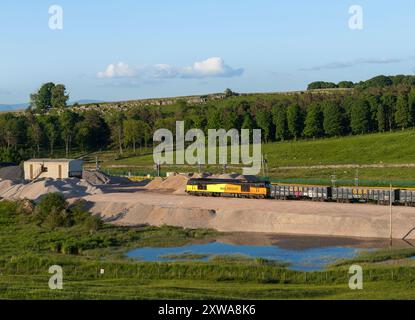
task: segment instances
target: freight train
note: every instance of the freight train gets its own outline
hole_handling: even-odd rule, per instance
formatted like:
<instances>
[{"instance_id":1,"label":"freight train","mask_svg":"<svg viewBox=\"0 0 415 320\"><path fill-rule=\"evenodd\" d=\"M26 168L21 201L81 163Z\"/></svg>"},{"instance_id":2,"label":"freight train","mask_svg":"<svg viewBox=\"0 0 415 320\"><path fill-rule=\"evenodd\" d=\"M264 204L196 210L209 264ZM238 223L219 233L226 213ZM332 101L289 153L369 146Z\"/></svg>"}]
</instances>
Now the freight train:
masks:
<instances>
[{"instance_id":1,"label":"freight train","mask_svg":"<svg viewBox=\"0 0 415 320\"><path fill-rule=\"evenodd\" d=\"M273 185L267 181L258 181L252 182L233 179L219 179L204 178L200 179L190 179L187 184L186 191L189 195L200 196L229 197L244 198L267 199L292 200L304 200L334 202L345 203L373 203L381 205L396 205L415 206L415 190L397 189L368 188L360 187L339 187L317 186L287 185Z\"/></svg>"}]
</instances>

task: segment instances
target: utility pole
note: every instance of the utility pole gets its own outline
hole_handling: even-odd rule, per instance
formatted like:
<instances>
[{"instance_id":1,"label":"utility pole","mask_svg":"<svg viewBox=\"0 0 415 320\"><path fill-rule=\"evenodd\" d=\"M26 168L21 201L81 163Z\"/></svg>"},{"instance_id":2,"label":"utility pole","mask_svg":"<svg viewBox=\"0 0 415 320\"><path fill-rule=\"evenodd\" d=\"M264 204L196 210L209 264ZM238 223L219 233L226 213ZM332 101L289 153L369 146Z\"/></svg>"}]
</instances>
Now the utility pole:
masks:
<instances>
[{"instance_id":1,"label":"utility pole","mask_svg":"<svg viewBox=\"0 0 415 320\"><path fill-rule=\"evenodd\" d=\"M156 170L157 177L160 177L160 166L161 168L160 163L160 161L158 160L156 164L155 163L154 167Z\"/></svg>"},{"instance_id":2,"label":"utility pole","mask_svg":"<svg viewBox=\"0 0 415 320\"><path fill-rule=\"evenodd\" d=\"M392 248L393 234L393 219L392 221L393 215L393 207L392 192L393 192L392 188L392 184L390 184L390 217L390 245Z\"/></svg>"},{"instance_id":3,"label":"utility pole","mask_svg":"<svg viewBox=\"0 0 415 320\"><path fill-rule=\"evenodd\" d=\"M337 176L336 177L336 172L335 170L332 176L331 175L331 180L333 188L337 187L336 186Z\"/></svg>"},{"instance_id":4,"label":"utility pole","mask_svg":"<svg viewBox=\"0 0 415 320\"><path fill-rule=\"evenodd\" d=\"M358 187L359 187L359 170L357 167L356 171L355 180L355 186Z\"/></svg>"}]
</instances>

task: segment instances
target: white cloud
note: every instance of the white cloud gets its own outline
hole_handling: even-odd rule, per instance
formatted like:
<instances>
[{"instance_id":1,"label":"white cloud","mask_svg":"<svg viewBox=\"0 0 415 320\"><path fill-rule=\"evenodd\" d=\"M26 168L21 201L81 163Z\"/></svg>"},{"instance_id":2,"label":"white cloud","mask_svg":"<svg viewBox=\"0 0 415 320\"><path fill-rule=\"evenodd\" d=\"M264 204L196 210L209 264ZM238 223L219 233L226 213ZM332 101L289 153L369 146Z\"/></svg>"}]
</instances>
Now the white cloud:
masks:
<instances>
[{"instance_id":1,"label":"white cloud","mask_svg":"<svg viewBox=\"0 0 415 320\"><path fill-rule=\"evenodd\" d=\"M132 78L146 80L155 80L179 78L198 78L221 77L234 77L242 75L244 71L243 68L235 69L226 64L222 58L218 57L213 57L202 61L196 62L191 66L185 67L176 67L166 64L157 64L149 66L131 67L122 61L116 64L110 64L106 69L106 70L97 74L98 78Z\"/></svg>"},{"instance_id":2,"label":"white cloud","mask_svg":"<svg viewBox=\"0 0 415 320\"><path fill-rule=\"evenodd\" d=\"M370 58L368 59L358 59L353 61L339 62L327 63L329 64L320 65L308 68L303 68L300 70L307 71L316 71L325 70L336 69L349 68L357 65L368 64L389 64L398 63L406 60L404 59L382 58Z\"/></svg>"},{"instance_id":3,"label":"white cloud","mask_svg":"<svg viewBox=\"0 0 415 320\"><path fill-rule=\"evenodd\" d=\"M133 70L135 69L129 67L129 65L122 62L120 62L116 64L111 64L107 66L106 70L102 72L100 72L96 75L100 78L115 78L130 77L134 77L136 74L136 70Z\"/></svg>"}]
</instances>

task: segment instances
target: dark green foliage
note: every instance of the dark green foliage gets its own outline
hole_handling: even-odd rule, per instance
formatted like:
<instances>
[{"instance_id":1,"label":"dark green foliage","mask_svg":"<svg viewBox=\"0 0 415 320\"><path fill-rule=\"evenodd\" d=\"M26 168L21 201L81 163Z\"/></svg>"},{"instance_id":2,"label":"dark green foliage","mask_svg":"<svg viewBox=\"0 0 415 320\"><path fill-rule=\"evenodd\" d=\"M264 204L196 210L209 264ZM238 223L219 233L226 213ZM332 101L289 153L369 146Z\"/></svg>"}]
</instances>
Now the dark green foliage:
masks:
<instances>
[{"instance_id":1,"label":"dark green foliage","mask_svg":"<svg viewBox=\"0 0 415 320\"><path fill-rule=\"evenodd\" d=\"M412 118L412 126L415 127L415 88L412 88L410 92L409 91L408 100L408 104L411 120Z\"/></svg>"},{"instance_id":2,"label":"dark green foliage","mask_svg":"<svg viewBox=\"0 0 415 320\"><path fill-rule=\"evenodd\" d=\"M51 108L63 108L67 107L67 103L69 99L69 95L66 94L66 87L62 84L56 84L51 90L51 99L50 104L51 102Z\"/></svg>"},{"instance_id":3,"label":"dark green foliage","mask_svg":"<svg viewBox=\"0 0 415 320\"><path fill-rule=\"evenodd\" d=\"M387 130L388 126L387 117L388 117L387 112L387 107L383 104L382 103L378 105L377 114L377 127L379 132L384 132Z\"/></svg>"},{"instance_id":4,"label":"dark green foliage","mask_svg":"<svg viewBox=\"0 0 415 320\"><path fill-rule=\"evenodd\" d=\"M13 148L0 148L0 162L13 163L19 164L23 159L22 153Z\"/></svg>"},{"instance_id":5,"label":"dark green foliage","mask_svg":"<svg viewBox=\"0 0 415 320\"><path fill-rule=\"evenodd\" d=\"M363 83L360 83L359 86L367 88L370 87L385 87L390 86L393 84L393 80L389 77L381 75L368 80Z\"/></svg>"},{"instance_id":6,"label":"dark green foliage","mask_svg":"<svg viewBox=\"0 0 415 320\"><path fill-rule=\"evenodd\" d=\"M317 104L313 104L308 108L306 117L305 122L304 136L310 138L315 138L320 137L324 135L323 122L324 118L323 113L320 106Z\"/></svg>"},{"instance_id":7,"label":"dark green foliage","mask_svg":"<svg viewBox=\"0 0 415 320\"><path fill-rule=\"evenodd\" d=\"M323 105L324 122L323 123L325 134L328 136L337 136L341 135L344 131L344 111L342 107L335 102L329 101Z\"/></svg>"},{"instance_id":8,"label":"dark green foliage","mask_svg":"<svg viewBox=\"0 0 415 320\"><path fill-rule=\"evenodd\" d=\"M51 82L50 83L46 83L42 85L40 89L35 93L31 95L30 100L30 108L36 112L37 113L44 113L48 111L52 106L52 90L55 86L55 84Z\"/></svg>"},{"instance_id":9,"label":"dark green foliage","mask_svg":"<svg viewBox=\"0 0 415 320\"><path fill-rule=\"evenodd\" d=\"M292 105L288 107L287 112L287 120L288 128L290 135L296 139L300 137L304 128L303 129L304 121L302 111L298 105Z\"/></svg>"},{"instance_id":10,"label":"dark green foliage","mask_svg":"<svg viewBox=\"0 0 415 320\"><path fill-rule=\"evenodd\" d=\"M350 125L353 133L358 134L362 134L370 132L370 117L371 115L370 110L370 106L366 100L361 99L355 102L354 103L351 110L351 121Z\"/></svg>"},{"instance_id":11,"label":"dark green foliage","mask_svg":"<svg viewBox=\"0 0 415 320\"><path fill-rule=\"evenodd\" d=\"M279 105L274 106L273 111L273 123L275 127L275 139L278 141L283 141L287 138L288 134L288 130L287 115L286 107L283 105L277 104Z\"/></svg>"},{"instance_id":12,"label":"dark green foliage","mask_svg":"<svg viewBox=\"0 0 415 320\"><path fill-rule=\"evenodd\" d=\"M351 81L342 81L338 83L337 87L340 88L353 88L355 84Z\"/></svg>"},{"instance_id":13,"label":"dark green foliage","mask_svg":"<svg viewBox=\"0 0 415 320\"><path fill-rule=\"evenodd\" d=\"M83 209L83 204L81 201L75 202L71 207L62 195L57 193L51 193L44 196L36 207L33 214L33 220L38 226L42 226L50 229L61 228L66 228L74 226L78 226L93 232L99 230L102 226L102 221L99 217L91 215L91 214Z\"/></svg>"},{"instance_id":14,"label":"dark green foliage","mask_svg":"<svg viewBox=\"0 0 415 320\"><path fill-rule=\"evenodd\" d=\"M256 116L256 123L258 128L262 129L262 137L264 141L264 142L268 142L271 136L272 120L271 114L268 110L264 109L261 109L257 111Z\"/></svg>"},{"instance_id":15,"label":"dark green foliage","mask_svg":"<svg viewBox=\"0 0 415 320\"><path fill-rule=\"evenodd\" d=\"M335 88L339 87L334 83L330 82L319 81L316 81L309 84L307 90L324 89L328 89Z\"/></svg>"},{"instance_id":16,"label":"dark green foliage","mask_svg":"<svg viewBox=\"0 0 415 320\"><path fill-rule=\"evenodd\" d=\"M402 75L388 77L382 75L357 84L350 81L342 81L337 84L329 82L320 81L310 84L309 89L322 89L303 93L253 94L242 95L236 94L229 90L217 100L209 100L207 96L200 98L208 99L207 103L192 104L189 100L179 99L173 104L164 106L156 105L146 106L120 103L107 109L106 105L88 105L89 110L65 108L68 99L64 85L46 83L32 96L31 107L27 112L16 115L10 113L0 114L0 160L18 162L31 157L62 156L70 157L74 154L110 149L117 150L117 159L124 157L124 151L137 153L148 152L148 147L153 145L152 136L157 129L165 128L175 132L176 120L184 120L186 130L195 128L203 130L207 134L209 129L261 129L263 141L282 141L288 139L327 137L372 132L382 132L399 128L404 129L415 125L415 77ZM368 104L368 114L366 108L362 108L363 104ZM316 104L320 106L319 112L314 108Z\"/></svg>"},{"instance_id":17,"label":"dark green foliage","mask_svg":"<svg viewBox=\"0 0 415 320\"><path fill-rule=\"evenodd\" d=\"M59 227L67 227L72 225L73 221L71 216L67 209L68 209L68 204L64 197L60 194L56 193L51 193L46 195L45 195L36 207L33 217L34 222L38 225L43 225L51 229Z\"/></svg>"},{"instance_id":18,"label":"dark green foliage","mask_svg":"<svg viewBox=\"0 0 415 320\"><path fill-rule=\"evenodd\" d=\"M402 128L403 130L408 127L409 127L412 122L411 115L411 111L409 107L408 100L408 98L406 94L400 93L398 97L396 104L395 121L398 127Z\"/></svg>"}]
</instances>

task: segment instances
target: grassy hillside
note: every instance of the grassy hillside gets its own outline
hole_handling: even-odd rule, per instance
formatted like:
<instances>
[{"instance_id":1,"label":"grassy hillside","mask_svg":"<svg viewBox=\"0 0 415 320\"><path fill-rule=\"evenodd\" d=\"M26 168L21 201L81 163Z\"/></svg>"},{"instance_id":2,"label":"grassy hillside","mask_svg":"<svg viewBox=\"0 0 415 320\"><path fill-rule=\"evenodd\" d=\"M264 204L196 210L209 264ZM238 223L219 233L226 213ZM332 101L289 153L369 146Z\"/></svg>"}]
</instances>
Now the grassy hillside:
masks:
<instances>
[{"instance_id":1,"label":"grassy hillside","mask_svg":"<svg viewBox=\"0 0 415 320\"><path fill-rule=\"evenodd\" d=\"M262 151L267 155L270 166L274 167L285 166L302 166L348 164L392 164L415 163L415 144L413 143L415 136L415 130L404 131L391 133L381 133L369 135L355 136L327 139L312 141L294 141L282 143L265 144Z\"/></svg>"},{"instance_id":2,"label":"grassy hillside","mask_svg":"<svg viewBox=\"0 0 415 320\"><path fill-rule=\"evenodd\" d=\"M353 183L357 175L362 182L371 183L387 184L391 181L397 184L412 186L415 179L415 168L403 166L407 164L415 164L415 130L402 131L365 135L305 141L305 140L271 143L263 145L263 152L267 157L270 177L276 181L294 181L298 179L314 183L329 183L332 175L336 175L336 179L345 180L344 184ZM144 150L142 156L130 154L121 159L115 160L116 155L111 152L94 154L91 159L97 156L103 161L103 168L115 168L129 170L134 172L139 171L145 173L153 170L153 162L152 149ZM198 169L194 167L163 166L165 171L190 171ZM207 167L206 170L213 171L221 171L222 167ZM228 171L239 171L239 168L230 166Z\"/></svg>"},{"instance_id":3,"label":"grassy hillside","mask_svg":"<svg viewBox=\"0 0 415 320\"><path fill-rule=\"evenodd\" d=\"M178 246L203 241L208 241L216 232L208 230L187 230L165 226L160 228L150 227L125 228L105 225L93 232L84 224L51 229L45 226L40 226L31 221L31 215L23 211L17 203L0 202L0 299L269 299L414 299L415 295L413 279L415 275L414 261L408 258L414 254L414 249L373 253L369 256L360 256L351 262L345 261L324 271L307 273L290 270L283 265L262 259L243 259L239 260L223 259L206 262L149 263L130 260L123 254L130 249L138 247ZM352 262L357 262L364 267L364 290L358 292L348 289L349 276L348 267ZM51 276L47 271L51 265L61 265L64 273L63 290L50 290L47 285ZM78 248L77 252L66 248ZM105 270L104 274L99 273L101 269Z\"/></svg>"}]
</instances>

